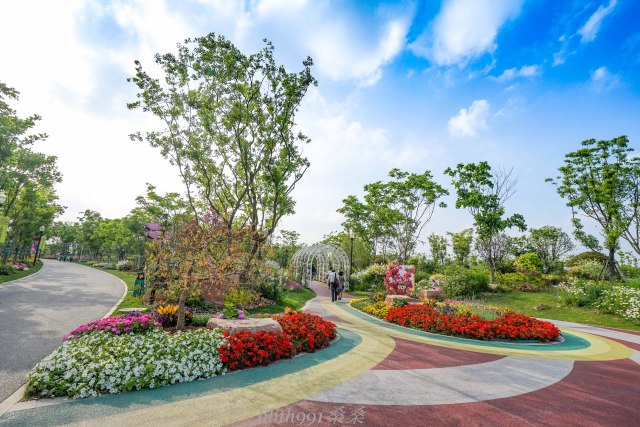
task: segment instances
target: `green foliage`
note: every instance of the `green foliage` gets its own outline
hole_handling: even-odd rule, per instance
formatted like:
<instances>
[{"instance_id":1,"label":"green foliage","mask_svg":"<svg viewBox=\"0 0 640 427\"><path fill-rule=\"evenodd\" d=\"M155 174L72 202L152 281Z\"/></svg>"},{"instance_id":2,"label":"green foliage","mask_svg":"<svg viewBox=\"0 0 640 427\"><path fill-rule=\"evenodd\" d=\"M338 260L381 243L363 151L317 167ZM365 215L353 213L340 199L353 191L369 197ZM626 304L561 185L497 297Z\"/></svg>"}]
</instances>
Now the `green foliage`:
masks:
<instances>
[{"instance_id":1,"label":"green foliage","mask_svg":"<svg viewBox=\"0 0 640 427\"><path fill-rule=\"evenodd\" d=\"M381 264L373 264L362 271L353 274L351 278L354 288L354 290L359 291L380 290L384 289L384 280L387 269L387 265Z\"/></svg>"},{"instance_id":2,"label":"green foliage","mask_svg":"<svg viewBox=\"0 0 640 427\"><path fill-rule=\"evenodd\" d=\"M241 288L235 288L225 295L224 301L225 305L228 303L232 305L242 309L247 307L259 300L261 296L257 292Z\"/></svg>"},{"instance_id":3,"label":"green foliage","mask_svg":"<svg viewBox=\"0 0 640 427\"><path fill-rule=\"evenodd\" d=\"M530 234L526 241L526 246L531 250L537 254L543 266L543 271L547 273L552 271L558 264L561 259L568 253L573 250L575 246L568 234L557 227L545 226L538 229L531 229Z\"/></svg>"},{"instance_id":4,"label":"green foliage","mask_svg":"<svg viewBox=\"0 0 640 427\"><path fill-rule=\"evenodd\" d=\"M373 248L366 239L363 238L359 235L354 233L353 244L353 267L355 271L365 268L371 264L374 258ZM322 243L331 244L342 249L349 257L351 250L351 238L349 233L345 232L333 232L323 237Z\"/></svg>"},{"instance_id":5,"label":"green foliage","mask_svg":"<svg viewBox=\"0 0 640 427\"><path fill-rule=\"evenodd\" d=\"M620 286L613 286L603 291L601 300L597 304L598 308L607 312L617 314L640 325L640 289Z\"/></svg>"},{"instance_id":6,"label":"green foliage","mask_svg":"<svg viewBox=\"0 0 640 427\"><path fill-rule=\"evenodd\" d=\"M210 317L209 315L193 315L192 321L192 325L198 327L202 327L206 326L208 321Z\"/></svg>"},{"instance_id":7,"label":"green foliage","mask_svg":"<svg viewBox=\"0 0 640 427\"><path fill-rule=\"evenodd\" d=\"M568 275L583 279L594 280L598 279L598 277L603 271L603 265L596 261L584 260L568 268Z\"/></svg>"},{"instance_id":8,"label":"green foliage","mask_svg":"<svg viewBox=\"0 0 640 427\"><path fill-rule=\"evenodd\" d=\"M627 238L631 245L638 242L637 236L629 232L630 225L637 215L640 200L638 185L640 181L640 157L634 155L632 148L628 147L628 140L625 135L611 140L599 140L591 139L583 141L581 149L566 154L564 165L559 168L560 176L555 180L547 179L556 185L558 194L567 201L567 205L571 208L573 216L574 235L580 242L593 251L599 251L601 246L597 238L586 233L581 219L578 215L589 218L597 225L604 238L604 248L608 249L609 268L607 273L611 282L613 282L615 273L615 251L619 249L620 238Z\"/></svg>"},{"instance_id":9,"label":"green foliage","mask_svg":"<svg viewBox=\"0 0 640 427\"><path fill-rule=\"evenodd\" d=\"M437 235L434 232L427 237L427 241L429 244L432 259L436 264L441 265L445 264L447 257L447 251L448 243L445 237Z\"/></svg>"},{"instance_id":10,"label":"green foliage","mask_svg":"<svg viewBox=\"0 0 640 427\"><path fill-rule=\"evenodd\" d=\"M488 290L489 278L483 270L479 269L470 269L456 264L452 264L445 267L444 272L444 277L441 281L442 288L448 297L467 296L472 296Z\"/></svg>"},{"instance_id":11,"label":"green foliage","mask_svg":"<svg viewBox=\"0 0 640 427\"><path fill-rule=\"evenodd\" d=\"M450 232L446 233L451 237L452 245L452 251L456 262L461 265L465 265L466 264L471 253L473 238L473 229L469 228L457 233Z\"/></svg>"},{"instance_id":12,"label":"green foliage","mask_svg":"<svg viewBox=\"0 0 640 427\"><path fill-rule=\"evenodd\" d=\"M542 272L544 267L544 266L537 253L531 252L519 256L515 259L514 264L515 268L520 271L531 271Z\"/></svg>"},{"instance_id":13,"label":"green foliage","mask_svg":"<svg viewBox=\"0 0 640 427\"><path fill-rule=\"evenodd\" d=\"M570 267L575 266L584 262L585 261L590 261L597 262L603 265L605 264L607 257L599 252L592 251L588 251L576 255L572 257L568 260L566 264Z\"/></svg>"},{"instance_id":14,"label":"green foliage","mask_svg":"<svg viewBox=\"0 0 640 427\"><path fill-rule=\"evenodd\" d=\"M343 200L343 207L337 210L347 218L343 224L345 229L354 231L357 235L366 239L375 251L380 247L386 252L386 248L390 248L401 263L406 263L410 255L416 248L422 229L430 221L438 200L449 192L435 182L430 171L426 171L420 174L404 172L398 169L392 169L389 173L390 180L384 183L380 181L364 186L364 204L354 196L349 196ZM443 202L438 205L444 207Z\"/></svg>"},{"instance_id":15,"label":"green foliage","mask_svg":"<svg viewBox=\"0 0 640 427\"><path fill-rule=\"evenodd\" d=\"M447 168L444 173L451 176L453 185L457 192L456 209L465 208L473 215L475 228L480 239L486 241L489 249L486 253L492 282L496 268L492 245L493 238L504 230L515 227L523 232L526 228L524 217L518 213L505 218L504 202L513 194L513 187L515 183L510 176L512 172L493 172L487 162L480 163L458 164L455 169Z\"/></svg>"},{"instance_id":16,"label":"green foliage","mask_svg":"<svg viewBox=\"0 0 640 427\"><path fill-rule=\"evenodd\" d=\"M130 79L139 89L138 100L127 105L131 109L140 109L153 115L166 125L162 130L130 135L133 141L146 141L177 167L184 184L192 214L197 215L203 210L214 213L229 229L245 227L251 230L254 256L273 233L283 216L293 213L295 204L291 193L310 165L301 148L310 141L303 133L294 131L296 113L309 87L318 84L311 74L312 58L304 59L300 73L289 73L274 61L274 46L265 40L265 47L258 53L246 55L224 37L211 33L206 36L187 40L178 46L178 54L155 55L156 65L162 70L163 78L158 80L147 73L139 61L135 61L136 75Z\"/></svg>"},{"instance_id":17,"label":"green foliage","mask_svg":"<svg viewBox=\"0 0 640 427\"><path fill-rule=\"evenodd\" d=\"M601 285L596 283L588 282L574 278L570 278L570 279L562 283L557 287L558 297L562 304L569 306L581 307L595 305L602 295L605 288Z\"/></svg>"}]
</instances>

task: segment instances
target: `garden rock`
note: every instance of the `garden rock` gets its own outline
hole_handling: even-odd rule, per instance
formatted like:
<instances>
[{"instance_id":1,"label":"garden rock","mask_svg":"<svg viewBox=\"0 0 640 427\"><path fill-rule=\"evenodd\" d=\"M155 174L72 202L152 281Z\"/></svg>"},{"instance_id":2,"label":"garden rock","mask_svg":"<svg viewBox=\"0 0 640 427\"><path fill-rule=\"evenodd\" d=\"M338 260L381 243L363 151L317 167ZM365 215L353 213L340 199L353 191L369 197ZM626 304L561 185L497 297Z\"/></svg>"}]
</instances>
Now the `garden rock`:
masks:
<instances>
[{"instance_id":1,"label":"garden rock","mask_svg":"<svg viewBox=\"0 0 640 427\"><path fill-rule=\"evenodd\" d=\"M445 292L441 289L423 289L419 291L418 295L418 299L422 301L429 299L444 298L445 296Z\"/></svg>"},{"instance_id":2,"label":"garden rock","mask_svg":"<svg viewBox=\"0 0 640 427\"><path fill-rule=\"evenodd\" d=\"M269 318L254 318L239 320L241 319L220 319L211 317L207 323L207 328L212 329L222 329L223 331L227 331L231 334L238 332L248 332L255 333L260 331L273 332L282 332L282 328L276 320Z\"/></svg>"},{"instance_id":3,"label":"garden rock","mask_svg":"<svg viewBox=\"0 0 640 427\"><path fill-rule=\"evenodd\" d=\"M419 303L419 300L418 300L407 295L387 295L385 299L385 304L393 307L395 299L396 300L403 300L411 304Z\"/></svg>"}]
</instances>

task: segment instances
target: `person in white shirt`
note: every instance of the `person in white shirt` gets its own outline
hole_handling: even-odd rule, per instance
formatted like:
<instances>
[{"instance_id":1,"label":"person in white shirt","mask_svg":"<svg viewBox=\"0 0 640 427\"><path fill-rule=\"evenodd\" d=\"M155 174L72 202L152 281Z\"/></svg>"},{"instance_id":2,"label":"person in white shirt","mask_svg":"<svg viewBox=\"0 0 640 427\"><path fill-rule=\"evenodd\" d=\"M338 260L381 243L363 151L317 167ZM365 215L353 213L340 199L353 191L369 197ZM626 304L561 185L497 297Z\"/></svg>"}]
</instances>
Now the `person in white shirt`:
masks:
<instances>
[{"instance_id":1,"label":"person in white shirt","mask_svg":"<svg viewBox=\"0 0 640 427\"><path fill-rule=\"evenodd\" d=\"M339 280L338 275L333 267L331 267L331 269L327 276L328 276L328 284L331 291L332 301L333 302L337 301L339 292L338 290L339 286Z\"/></svg>"}]
</instances>

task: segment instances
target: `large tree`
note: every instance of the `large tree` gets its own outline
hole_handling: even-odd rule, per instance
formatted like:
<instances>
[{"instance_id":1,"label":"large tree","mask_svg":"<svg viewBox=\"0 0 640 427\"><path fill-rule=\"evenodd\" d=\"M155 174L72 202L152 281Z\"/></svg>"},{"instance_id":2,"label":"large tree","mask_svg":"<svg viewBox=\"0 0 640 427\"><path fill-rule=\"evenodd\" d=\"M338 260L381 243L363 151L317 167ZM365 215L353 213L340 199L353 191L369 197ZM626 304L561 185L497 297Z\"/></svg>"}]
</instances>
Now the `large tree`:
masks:
<instances>
[{"instance_id":1,"label":"large tree","mask_svg":"<svg viewBox=\"0 0 640 427\"><path fill-rule=\"evenodd\" d=\"M41 118L37 114L24 118L20 118L8 102L19 100L19 92L0 82L0 190L4 191L7 199L0 209L0 216L9 217L9 227L8 240L16 253L21 253L29 246L41 226L48 228L55 216L63 212L64 208L57 203L58 199L54 186L63 179L57 168L57 158L33 151L31 146L34 142L46 139L47 135L43 133L33 133L33 129Z\"/></svg>"},{"instance_id":2,"label":"large tree","mask_svg":"<svg viewBox=\"0 0 640 427\"><path fill-rule=\"evenodd\" d=\"M600 140L590 139L582 142L582 148L565 155L564 165L559 168L560 174L555 180L546 179L556 185L558 194L567 201L573 215L574 237L593 252L602 249L598 238L586 232L582 222L583 218L591 219L599 227L603 240L603 245L608 253L607 260L609 281L613 282L616 273L615 254L619 247L621 237L630 237L630 224L637 218L638 208L638 178L640 174L640 159L636 156L632 156L633 149L628 146L628 140L625 135L609 140Z\"/></svg>"},{"instance_id":3,"label":"large tree","mask_svg":"<svg viewBox=\"0 0 640 427\"><path fill-rule=\"evenodd\" d=\"M515 227L523 232L526 228L524 217L520 214L516 214L506 217L504 204L514 193L516 181L512 176L512 171L497 170L493 171L487 162L480 163L458 164L455 169L447 168L444 172L452 177L452 184L456 188L457 194L456 208L466 208L473 216L477 234L482 247L486 248L485 256L489 266L491 283L494 283L496 266L493 241L500 233L509 228Z\"/></svg>"},{"instance_id":4,"label":"large tree","mask_svg":"<svg viewBox=\"0 0 640 427\"><path fill-rule=\"evenodd\" d=\"M461 231L457 233L451 232L446 233L451 237L452 246L452 250L455 260L458 264L462 265L466 264L472 250L473 234L473 229L469 228Z\"/></svg>"},{"instance_id":5,"label":"large tree","mask_svg":"<svg viewBox=\"0 0 640 427\"><path fill-rule=\"evenodd\" d=\"M543 271L546 273L550 272L555 265L567 254L573 250L575 246L569 235L559 228L552 226L544 226L537 229L531 229L527 241L527 247L537 254L543 264Z\"/></svg>"},{"instance_id":6,"label":"large tree","mask_svg":"<svg viewBox=\"0 0 640 427\"><path fill-rule=\"evenodd\" d=\"M447 251L448 243L446 237L442 236L432 233L427 237L427 241L429 244L430 249L431 257L434 262L439 265L444 265L447 259Z\"/></svg>"},{"instance_id":7,"label":"large tree","mask_svg":"<svg viewBox=\"0 0 640 427\"><path fill-rule=\"evenodd\" d=\"M371 242L374 248L380 244L384 247L388 244L399 261L405 264L417 245L422 231L431 218L437 205L444 207L444 203L438 203L438 199L447 194L447 190L442 187L434 181L430 171L426 171L420 174L404 172L398 169L392 169L389 173L390 180L386 182L379 181L365 186L364 203L359 201L355 196L350 196L343 200L344 206L337 211L344 215L346 219L342 226L352 231L360 238L360 233Z\"/></svg>"},{"instance_id":8,"label":"large tree","mask_svg":"<svg viewBox=\"0 0 640 427\"><path fill-rule=\"evenodd\" d=\"M129 109L141 109L156 116L162 123L161 130L131 136L135 141L145 140L178 168L186 188L187 200L197 219L202 211L214 212L229 230L247 228L252 232L254 257L274 231L283 216L294 212L294 202L291 193L310 165L302 153L302 145L310 141L305 135L295 131L295 115L308 88L317 83L311 74L312 59L307 57L300 72L291 74L274 61L274 47L268 41L262 51L249 55L244 54L225 38L212 33L206 36L187 40L178 46L178 53L157 54L154 60L164 75L162 80L152 77L143 68L140 62L136 61L136 76L130 79L139 88L138 101L128 104Z\"/></svg>"}]
</instances>

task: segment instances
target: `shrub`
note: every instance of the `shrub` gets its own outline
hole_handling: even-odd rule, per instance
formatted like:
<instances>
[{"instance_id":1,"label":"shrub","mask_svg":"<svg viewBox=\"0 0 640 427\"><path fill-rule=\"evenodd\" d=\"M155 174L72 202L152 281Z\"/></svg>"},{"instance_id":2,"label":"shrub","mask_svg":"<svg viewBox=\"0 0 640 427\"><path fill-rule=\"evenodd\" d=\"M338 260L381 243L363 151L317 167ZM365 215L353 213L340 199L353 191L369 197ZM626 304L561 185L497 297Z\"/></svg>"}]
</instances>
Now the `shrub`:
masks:
<instances>
[{"instance_id":1,"label":"shrub","mask_svg":"<svg viewBox=\"0 0 640 427\"><path fill-rule=\"evenodd\" d=\"M127 260L121 260L123 261L119 261L116 265L116 269L120 271L132 271L134 267L132 262Z\"/></svg>"},{"instance_id":2,"label":"shrub","mask_svg":"<svg viewBox=\"0 0 640 427\"><path fill-rule=\"evenodd\" d=\"M129 332L118 336L106 330L96 330L81 335L76 339L69 340L42 361L29 373L26 393L26 397L45 397L66 396L74 398L81 398L103 394L159 387L175 383L210 377L224 373L224 368L217 349L224 344L222 332L203 329L170 335L159 329L153 329L145 334L136 334Z\"/></svg>"},{"instance_id":3,"label":"shrub","mask_svg":"<svg viewBox=\"0 0 640 427\"><path fill-rule=\"evenodd\" d=\"M591 261L596 262L602 265L604 265L607 259L605 255L598 252L589 251L578 254L572 257L567 260L566 264L569 268L585 261Z\"/></svg>"},{"instance_id":4,"label":"shrub","mask_svg":"<svg viewBox=\"0 0 640 427\"><path fill-rule=\"evenodd\" d=\"M9 275L13 274L14 270L14 268L8 265L0 265L0 275Z\"/></svg>"},{"instance_id":5,"label":"shrub","mask_svg":"<svg viewBox=\"0 0 640 427\"><path fill-rule=\"evenodd\" d=\"M543 264L536 253L530 252L519 256L515 259L514 264L515 268L520 271L530 271L543 272Z\"/></svg>"},{"instance_id":6,"label":"shrub","mask_svg":"<svg viewBox=\"0 0 640 427\"><path fill-rule=\"evenodd\" d=\"M568 275L583 279L592 280L597 280L600 275L602 271L603 265L599 262L588 260L583 260L573 266L568 268Z\"/></svg>"},{"instance_id":7,"label":"shrub","mask_svg":"<svg viewBox=\"0 0 640 427\"><path fill-rule=\"evenodd\" d=\"M351 278L354 290L359 291L381 290L384 289L384 281L387 269L387 266L383 264L373 264L365 269L352 275Z\"/></svg>"},{"instance_id":8,"label":"shrub","mask_svg":"<svg viewBox=\"0 0 640 427\"><path fill-rule=\"evenodd\" d=\"M192 324L194 326L202 327L206 326L208 321L210 317L209 315L193 315Z\"/></svg>"},{"instance_id":9,"label":"shrub","mask_svg":"<svg viewBox=\"0 0 640 427\"><path fill-rule=\"evenodd\" d=\"M528 281L525 275L519 272L517 273L507 273L498 275L497 280L498 278L498 283L512 289L518 288Z\"/></svg>"},{"instance_id":10,"label":"shrub","mask_svg":"<svg viewBox=\"0 0 640 427\"><path fill-rule=\"evenodd\" d=\"M626 319L631 320L636 322L640 322L640 289L632 288L621 286L614 286L603 291L601 300L597 303L597 307L605 311L619 315Z\"/></svg>"},{"instance_id":11,"label":"shrub","mask_svg":"<svg viewBox=\"0 0 640 427\"><path fill-rule=\"evenodd\" d=\"M473 295L487 290L489 283L489 277L484 271L477 269L469 269L459 265L451 264L444 269L444 278L441 282L442 289L444 290L447 297L452 297L464 295Z\"/></svg>"},{"instance_id":12,"label":"shrub","mask_svg":"<svg viewBox=\"0 0 640 427\"><path fill-rule=\"evenodd\" d=\"M422 271L419 271L415 273L415 281L416 283L420 281L427 280L429 279L430 275L430 273Z\"/></svg>"},{"instance_id":13,"label":"shrub","mask_svg":"<svg viewBox=\"0 0 640 427\"><path fill-rule=\"evenodd\" d=\"M261 296L256 292L250 290L239 288L238 287L233 289L225 295L224 301L225 305L228 303L243 309L249 307L256 302L260 300Z\"/></svg>"},{"instance_id":14,"label":"shrub","mask_svg":"<svg viewBox=\"0 0 640 427\"><path fill-rule=\"evenodd\" d=\"M604 288L597 284L585 282L585 281L573 277L562 283L557 287L558 297L564 305L578 307L593 305L599 298L602 295Z\"/></svg>"}]
</instances>

